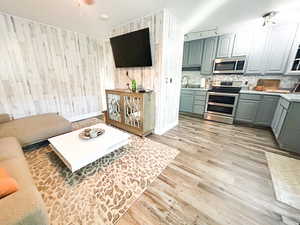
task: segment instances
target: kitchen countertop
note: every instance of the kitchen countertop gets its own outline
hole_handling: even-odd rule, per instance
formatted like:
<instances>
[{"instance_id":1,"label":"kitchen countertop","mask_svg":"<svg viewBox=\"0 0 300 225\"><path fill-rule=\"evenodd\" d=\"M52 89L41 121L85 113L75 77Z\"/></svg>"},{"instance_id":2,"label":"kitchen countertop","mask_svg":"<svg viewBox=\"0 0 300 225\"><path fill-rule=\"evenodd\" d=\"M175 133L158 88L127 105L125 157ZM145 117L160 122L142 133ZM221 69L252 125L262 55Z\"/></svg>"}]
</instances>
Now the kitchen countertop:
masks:
<instances>
[{"instance_id":1,"label":"kitchen countertop","mask_svg":"<svg viewBox=\"0 0 300 225\"><path fill-rule=\"evenodd\" d=\"M208 91L208 89L204 88L182 88L180 89L187 90L195 90L198 91L196 90L201 91Z\"/></svg>"},{"instance_id":2,"label":"kitchen countertop","mask_svg":"<svg viewBox=\"0 0 300 225\"><path fill-rule=\"evenodd\" d=\"M300 93L298 94L292 94L294 93L286 94L270 92L261 91L249 90L241 90L240 93L243 94L259 94L268 95L279 96L284 98L289 101L294 102L300 102Z\"/></svg>"}]
</instances>

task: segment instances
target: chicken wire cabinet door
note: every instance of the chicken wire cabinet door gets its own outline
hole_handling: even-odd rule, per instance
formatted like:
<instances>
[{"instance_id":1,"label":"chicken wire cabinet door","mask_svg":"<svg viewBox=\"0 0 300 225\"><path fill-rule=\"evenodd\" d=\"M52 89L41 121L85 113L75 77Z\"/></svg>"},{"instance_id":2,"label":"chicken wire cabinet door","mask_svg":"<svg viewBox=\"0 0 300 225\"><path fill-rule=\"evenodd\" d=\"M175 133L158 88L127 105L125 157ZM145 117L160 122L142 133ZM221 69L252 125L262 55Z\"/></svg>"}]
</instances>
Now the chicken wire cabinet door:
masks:
<instances>
[{"instance_id":1,"label":"chicken wire cabinet door","mask_svg":"<svg viewBox=\"0 0 300 225\"><path fill-rule=\"evenodd\" d=\"M114 121L121 122L121 101L121 97L120 95L112 94L108 94L107 97L107 105L108 115L109 119Z\"/></svg>"},{"instance_id":2,"label":"chicken wire cabinet door","mask_svg":"<svg viewBox=\"0 0 300 225\"><path fill-rule=\"evenodd\" d=\"M143 111L142 113L143 107L143 96L137 97L139 96L123 96L124 98L124 123L127 125L137 129L143 129L143 124L142 119Z\"/></svg>"},{"instance_id":3,"label":"chicken wire cabinet door","mask_svg":"<svg viewBox=\"0 0 300 225\"><path fill-rule=\"evenodd\" d=\"M131 92L127 90L116 89L114 90L106 90L107 105L108 117L107 124L112 125L125 130L134 134L141 136L145 136L153 132L155 124L155 96L153 92L145 93L139 93Z\"/></svg>"}]
</instances>

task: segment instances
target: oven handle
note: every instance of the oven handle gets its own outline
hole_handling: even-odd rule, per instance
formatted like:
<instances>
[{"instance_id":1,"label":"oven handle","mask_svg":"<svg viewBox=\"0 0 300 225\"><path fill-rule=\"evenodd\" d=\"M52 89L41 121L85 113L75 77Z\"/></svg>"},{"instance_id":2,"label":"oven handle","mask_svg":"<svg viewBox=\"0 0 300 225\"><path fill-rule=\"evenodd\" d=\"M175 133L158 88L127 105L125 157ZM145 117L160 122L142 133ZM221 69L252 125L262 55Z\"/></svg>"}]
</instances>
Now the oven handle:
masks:
<instances>
[{"instance_id":1,"label":"oven handle","mask_svg":"<svg viewBox=\"0 0 300 225\"><path fill-rule=\"evenodd\" d=\"M216 74L244 74L245 71L243 70L214 70L213 73Z\"/></svg>"},{"instance_id":2,"label":"oven handle","mask_svg":"<svg viewBox=\"0 0 300 225\"><path fill-rule=\"evenodd\" d=\"M229 114L216 112L212 111L206 111L206 113L210 114L214 114L228 117L233 118L233 114Z\"/></svg>"},{"instance_id":3,"label":"oven handle","mask_svg":"<svg viewBox=\"0 0 300 225\"><path fill-rule=\"evenodd\" d=\"M240 94L227 93L215 92L208 92L208 95L219 96L231 96L236 97Z\"/></svg>"},{"instance_id":4,"label":"oven handle","mask_svg":"<svg viewBox=\"0 0 300 225\"><path fill-rule=\"evenodd\" d=\"M213 105L217 106L226 107L233 108L234 106L234 104L224 104L220 103L208 102L208 105Z\"/></svg>"}]
</instances>

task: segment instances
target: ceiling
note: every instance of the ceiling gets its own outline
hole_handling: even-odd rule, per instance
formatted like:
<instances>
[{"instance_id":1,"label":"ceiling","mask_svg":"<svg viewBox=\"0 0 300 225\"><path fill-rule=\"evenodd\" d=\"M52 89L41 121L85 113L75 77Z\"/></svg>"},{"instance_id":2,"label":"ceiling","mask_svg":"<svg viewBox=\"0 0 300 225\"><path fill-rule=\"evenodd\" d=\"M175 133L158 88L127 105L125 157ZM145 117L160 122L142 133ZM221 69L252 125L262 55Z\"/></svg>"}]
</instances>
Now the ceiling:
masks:
<instances>
[{"instance_id":1,"label":"ceiling","mask_svg":"<svg viewBox=\"0 0 300 225\"><path fill-rule=\"evenodd\" d=\"M113 27L131 20L161 9L166 8L177 17L179 22L183 25L185 32L196 31L218 27L224 27L233 24L249 20L258 18L263 14L274 9L280 9L287 3L299 2L299 0L110 0L106 1L102 0L95 0L95 4L90 6L84 4L79 8L77 4L77 0L1 0L0 5L0 11L40 22L91 35L102 39ZM108 14L109 20L100 20L100 14Z\"/></svg>"}]
</instances>

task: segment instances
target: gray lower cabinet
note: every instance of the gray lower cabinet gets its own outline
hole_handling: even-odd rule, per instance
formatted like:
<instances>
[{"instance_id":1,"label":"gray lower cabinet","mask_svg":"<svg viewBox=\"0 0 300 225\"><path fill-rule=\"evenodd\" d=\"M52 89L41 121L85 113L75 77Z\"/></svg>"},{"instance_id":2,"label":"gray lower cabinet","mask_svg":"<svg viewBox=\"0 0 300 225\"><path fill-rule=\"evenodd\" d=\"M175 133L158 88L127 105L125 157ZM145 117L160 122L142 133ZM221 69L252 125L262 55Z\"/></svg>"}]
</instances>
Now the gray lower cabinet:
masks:
<instances>
[{"instance_id":1,"label":"gray lower cabinet","mask_svg":"<svg viewBox=\"0 0 300 225\"><path fill-rule=\"evenodd\" d=\"M282 98L281 98L278 103L277 106L276 111L273 118L271 127L274 134L276 138L278 138L280 134L286 118L290 103L286 100Z\"/></svg>"},{"instance_id":2,"label":"gray lower cabinet","mask_svg":"<svg viewBox=\"0 0 300 225\"><path fill-rule=\"evenodd\" d=\"M188 112L192 113L193 111L193 95L182 94L180 100L180 111L183 112Z\"/></svg>"},{"instance_id":3,"label":"gray lower cabinet","mask_svg":"<svg viewBox=\"0 0 300 225\"><path fill-rule=\"evenodd\" d=\"M273 131L276 138L278 138L284 123L287 113L287 109L283 108L285 107L280 106L279 112L279 116L277 121L275 123L274 129Z\"/></svg>"},{"instance_id":4,"label":"gray lower cabinet","mask_svg":"<svg viewBox=\"0 0 300 225\"><path fill-rule=\"evenodd\" d=\"M283 98L281 98L278 104L272 123L272 129L275 136L280 147L288 151L300 153L300 122L299 118L300 112L300 102L289 102Z\"/></svg>"},{"instance_id":5,"label":"gray lower cabinet","mask_svg":"<svg viewBox=\"0 0 300 225\"><path fill-rule=\"evenodd\" d=\"M285 119L287 113L288 107L285 107L284 103L283 105L282 102L282 98L277 105L276 111L273 118L271 126L273 132L276 138L278 138Z\"/></svg>"},{"instance_id":6,"label":"gray lower cabinet","mask_svg":"<svg viewBox=\"0 0 300 225\"><path fill-rule=\"evenodd\" d=\"M255 124L263 126L270 127L272 123L273 118L275 113L279 98L278 96L270 96L264 95L259 105L256 116L255 120Z\"/></svg>"},{"instance_id":7,"label":"gray lower cabinet","mask_svg":"<svg viewBox=\"0 0 300 225\"><path fill-rule=\"evenodd\" d=\"M182 89L181 93L180 104L180 112L191 113L201 115L205 114L204 113L206 102L206 95L207 91L203 90L190 90Z\"/></svg>"},{"instance_id":8,"label":"gray lower cabinet","mask_svg":"<svg viewBox=\"0 0 300 225\"><path fill-rule=\"evenodd\" d=\"M195 105L197 104L193 105L193 113L197 114L202 115L204 114L205 106L206 105Z\"/></svg>"},{"instance_id":9,"label":"gray lower cabinet","mask_svg":"<svg viewBox=\"0 0 300 225\"><path fill-rule=\"evenodd\" d=\"M290 102L282 97L270 95L258 94L240 94L238 105L235 117L235 121L248 123L250 124L263 126L271 128L278 143L281 148L290 151L300 153L300 102Z\"/></svg>"},{"instance_id":10,"label":"gray lower cabinet","mask_svg":"<svg viewBox=\"0 0 300 225\"><path fill-rule=\"evenodd\" d=\"M241 99L238 104L238 108L237 108L235 120L240 122L253 123L254 123L259 105L259 101L252 100Z\"/></svg>"},{"instance_id":11,"label":"gray lower cabinet","mask_svg":"<svg viewBox=\"0 0 300 225\"><path fill-rule=\"evenodd\" d=\"M279 98L278 96L274 96L259 94L241 94L239 100L235 118L235 121L248 123L261 126L270 127L274 116Z\"/></svg>"}]
</instances>

